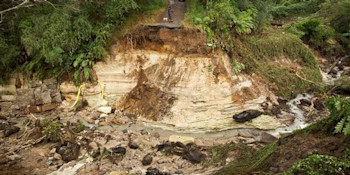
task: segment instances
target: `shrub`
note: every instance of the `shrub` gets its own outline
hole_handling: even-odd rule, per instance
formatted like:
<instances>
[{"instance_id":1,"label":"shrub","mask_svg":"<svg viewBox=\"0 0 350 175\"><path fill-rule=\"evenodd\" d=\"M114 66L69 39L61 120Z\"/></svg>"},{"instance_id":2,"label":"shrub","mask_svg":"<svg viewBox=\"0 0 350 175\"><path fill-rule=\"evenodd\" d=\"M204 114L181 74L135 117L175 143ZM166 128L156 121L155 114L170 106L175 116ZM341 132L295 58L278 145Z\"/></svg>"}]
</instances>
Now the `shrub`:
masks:
<instances>
[{"instance_id":1,"label":"shrub","mask_svg":"<svg viewBox=\"0 0 350 175\"><path fill-rule=\"evenodd\" d=\"M331 113L330 116L333 120L338 121L339 121L335 127L334 133L338 133L342 132L346 135L350 135L350 99L345 97L341 98L342 97L331 97L326 100L326 105L328 109L329 109Z\"/></svg>"},{"instance_id":2,"label":"shrub","mask_svg":"<svg viewBox=\"0 0 350 175\"><path fill-rule=\"evenodd\" d=\"M350 174L350 161L348 160L337 159L336 157L324 155L312 155L308 157L293 165L291 169L285 173L283 174L286 175L292 175L297 174L304 175L311 175L315 174L320 175L341 175Z\"/></svg>"}]
</instances>

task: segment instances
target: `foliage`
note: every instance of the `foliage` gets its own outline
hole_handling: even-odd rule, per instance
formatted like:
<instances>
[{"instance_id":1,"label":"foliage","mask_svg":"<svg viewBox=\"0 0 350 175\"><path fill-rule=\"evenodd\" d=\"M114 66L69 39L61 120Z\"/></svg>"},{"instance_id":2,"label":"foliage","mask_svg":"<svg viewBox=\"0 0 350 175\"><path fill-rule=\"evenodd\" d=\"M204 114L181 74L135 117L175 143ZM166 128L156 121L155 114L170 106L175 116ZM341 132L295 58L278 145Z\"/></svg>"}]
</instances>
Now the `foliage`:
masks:
<instances>
[{"instance_id":1,"label":"foliage","mask_svg":"<svg viewBox=\"0 0 350 175\"><path fill-rule=\"evenodd\" d=\"M331 97L326 100L326 105L327 107L330 111L331 112L330 117L331 118L336 121L338 121L338 123L336 124L334 132L337 133L343 132L345 135L350 135L350 98L342 97L344 98L338 97Z\"/></svg>"},{"instance_id":2,"label":"foliage","mask_svg":"<svg viewBox=\"0 0 350 175\"><path fill-rule=\"evenodd\" d=\"M275 4L272 9L271 12L274 17L278 19L279 18L288 17L296 15L300 15L310 13L316 12L319 8L318 5L325 1L323 0L307 0L309 1L303 0L281 0Z\"/></svg>"},{"instance_id":3,"label":"foliage","mask_svg":"<svg viewBox=\"0 0 350 175\"><path fill-rule=\"evenodd\" d=\"M55 142L60 141L61 137L61 129L63 126L61 122L57 120L43 120L40 125L42 129L42 133L46 141L50 141Z\"/></svg>"},{"instance_id":4,"label":"foliage","mask_svg":"<svg viewBox=\"0 0 350 175\"><path fill-rule=\"evenodd\" d=\"M254 154L248 155L237 162L230 163L230 164L216 172L217 175L236 174L249 174L249 172L263 168L268 163L272 157L272 155L277 148L277 143L275 142L270 144L269 144Z\"/></svg>"},{"instance_id":5,"label":"foliage","mask_svg":"<svg viewBox=\"0 0 350 175\"><path fill-rule=\"evenodd\" d=\"M4 15L4 20L0 25L0 53L2 56L0 60L0 68L2 72L0 76L0 80L5 80L8 73L24 68L26 72L39 78L54 77L58 78L67 77L75 80L76 84L80 84L83 81L93 80L93 76L92 67L96 61L100 60L107 55L106 49L109 37L112 31L118 30L124 23L130 15L131 12L144 12L158 8L165 5L164 1L158 0L147 1L143 0L109 0L87 1L72 1L50 0L50 3L35 3L27 8L19 8L9 12ZM5 9L11 6L0 3L0 9ZM138 8L140 3L143 8Z\"/></svg>"},{"instance_id":6,"label":"foliage","mask_svg":"<svg viewBox=\"0 0 350 175\"><path fill-rule=\"evenodd\" d=\"M303 92L306 90L316 90L321 89L317 84L322 81L322 79L317 63L313 55L308 48L306 48L298 37L292 34L279 32L275 33L272 33L268 36L259 35L242 37L242 39L236 42L233 49L234 51L232 57L237 58L238 61L244 65L244 71L247 73L252 73L259 74L274 85L272 88L274 88L278 95L288 98L292 98L295 94ZM297 73L300 77L296 76Z\"/></svg>"},{"instance_id":7,"label":"foliage","mask_svg":"<svg viewBox=\"0 0 350 175\"><path fill-rule=\"evenodd\" d=\"M312 155L308 157L293 165L291 169L285 173L283 174L286 175L303 174L307 175L311 175L315 174L320 175L330 175L328 174L337 175L341 175L350 174L350 161L345 159L346 160L339 159L335 157L331 156L323 155Z\"/></svg>"}]
</instances>

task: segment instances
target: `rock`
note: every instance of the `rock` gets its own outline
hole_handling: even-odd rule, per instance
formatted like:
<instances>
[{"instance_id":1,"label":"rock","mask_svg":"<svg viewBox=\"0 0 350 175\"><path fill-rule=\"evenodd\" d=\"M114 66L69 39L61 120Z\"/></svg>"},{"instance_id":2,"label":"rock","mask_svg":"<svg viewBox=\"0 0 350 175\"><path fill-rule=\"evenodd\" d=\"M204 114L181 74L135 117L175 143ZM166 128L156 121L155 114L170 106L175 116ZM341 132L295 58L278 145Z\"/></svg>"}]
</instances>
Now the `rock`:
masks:
<instances>
[{"instance_id":1,"label":"rock","mask_svg":"<svg viewBox=\"0 0 350 175\"><path fill-rule=\"evenodd\" d=\"M62 158L62 156L60 154L56 153L55 153L53 157L57 160L61 160Z\"/></svg>"},{"instance_id":2,"label":"rock","mask_svg":"<svg viewBox=\"0 0 350 175\"><path fill-rule=\"evenodd\" d=\"M233 115L233 119L237 122L242 123L253 119L261 115L263 113L257 110L247 110L245 111L244 111L240 113Z\"/></svg>"},{"instance_id":3,"label":"rock","mask_svg":"<svg viewBox=\"0 0 350 175\"><path fill-rule=\"evenodd\" d=\"M103 106L107 106L108 102L109 101L100 98L100 95L94 95L96 96L86 97L87 102L89 107L94 108L100 107Z\"/></svg>"},{"instance_id":4,"label":"rock","mask_svg":"<svg viewBox=\"0 0 350 175\"><path fill-rule=\"evenodd\" d=\"M55 154L56 152L56 148L52 148L49 153L50 154Z\"/></svg>"},{"instance_id":5,"label":"rock","mask_svg":"<svg viewBox=\"0 0 350 175\"><path fill-rule=\"evenodd\" d=\"M162 172L160 171L156 168L149 167L148 169L147 167L146 175L170 175L170 173L166 172Z\"/></svg>"},{"instance_id":6,"label":"rock","mask_svg":"<svg viewBox=\"0 0 350 175\"><path fill-rule=\"evenodd\" d=\"M279 139L274 136L266 132L262 132L260 138L260 142L265 143L270 143L278 140Z\"/></svg>"},{"instance_id":7,"label":"rock","mask_svg":"<svg viewBox=\"0 0 350 175\"><path fill-rule=\"evenodd\" d=\"M41 106L30 106L29 109L30 113L40 113L41 111Z\"/></svg>"},{"instance_id":8,"label":"rock","mask_svg":"<svg viewBox=\"0 0 350 175\"><path fill-rule=\"evenodd\" d=\"M121 155L125 155L126 153L126 149L123 147L113 147L115 148L111 148L111 149L114 154Z\"/></svg>"},{"instance_id":9,"label":"rock","mask_svg":"<svg viewBox=\"0 0 350 175\"><path fill-rule=\"evenodd\" d=\"M16 100L16 97L13 95L2 95L0 98L0 102L11 102Z\"/></svg>"},{"instance_id":10,"label":"rock","mask_svg":"<svg viewBox=\"0 0 350 175\"><path fill-rule=\"evenodd\" d=\"M109 116L107 114L103 113L99 115L99 118L104 118L105 119Z\"/></svg>"},{"instance_id":11,"label":"rock","mask_svg":"<svg viewBox=\"0 0 350 175\"><path fill-rule=\"evenodd\" d=\"M296 116L292 114L287 114L289 113L285 114L278 115L279 119L280 122L288 126L292 124L293 124L294 120L295 120Z\"/></svg>"},{"instance_id":12,"label":"rock","mask_svg":"<svg viewBox=\"0 0 350 175\"><path fill-rule=\"evenodd\" d=\"M259 117L255 118L249 122L245 123L247 124L245 125L252 126L255 128L263 130L269 130L278 128L281 124L276 118L268 115L260 115Z\"/></svg>"},{"instance_id":13,"label":"rock","mask_svg":"<svg viewBox=\"0 0 350 175\"><path fill-rule=\"evenodd\" d=\"M320 111L324 110L325 108L325 106L322 100L318 98L315 100L314 101L314 108Z\"/></svg>"},{"instance_id":14,"label":"rock","mask_svg":"<svg viewBox=\"0 0 350 175\"><path fill-rule=\"evenodd\" d=\"M5 164L9 162L10 161L8 157L5 155L0 155L0 164Z\"/></svg>"},{"instance_id":15,"label":"rock","mask_svg":"<svg viewBox=\"0 0 350 175\"><path fill-rule=\"evenodd\" d=\"M185 146L187 147L186 148L184 152L183 158L184 158L188 160L192 163L200 163L203 159L204 161L204 156L200 151L198 147L194 144L189 144Z\"/></svg>"},{"instance_id":16,"label":"rock","mask_svg":"<svg viewBox=\"0 0 350 175\"><path fill-rule=\"evenodd\" d=\"M8 137L13 134L18 132L20 129L19 127L15 126L12 125L12 126L7 127L4 131L4 136L7 137Z\"/></svg>"},{"instance_id":17,"label":"rock","mask_svg":"<svg viewBox=\"0 0 350 175\"><path fill-rule=\"evenodd\" d=\"M180 142L186 145L186 144L191 143L195 142L194 141L194 138L192 137L186 136L172 135L169 137L169 141L172 142Z\"/></svg>"},{"instance_id":18,"label":"rock","mask_svg":"<svg viewBox=\"0 0 350 175\"><path fill-rule=\"evenodd\" d=\"M311 106L311 104L312 104L310 100L306 99L301 99L300 102L301 105L307 106Z\"/></svg>"},{"instance_id":19,"label":"rock","mask_svg":"<svg viewBox=\"0 0 350 175\"><path fill-rule=\"evenodd\" d=\"M153 133L152 132L152 136L156 138L160 138L160 134L157 132Z\"/></svg>"},{"instance_id":20,"label":"rock","mask_svg":"<svg viewBox=\"0 0 350 175\"><path fill-rule=\"evenodd\" d=\"M142 160L143 167L144 166L146 166L151 164L153 159L152 155L150 154L148 154L144 156Z\"/></svg>"},{"instance_id":21,"label":"rock","mask_svg":"<svg viewBox=\"0 0 350 175\"><path fill-rule=\"evenodd\" d=\"M148 131L147 131L144 129L143 129L140 131L141 135L148 135L149 134Z\"/></svg>"},{"instance_id":22,"label":"rock","mask_svg":"<svg viewBox=\"0 0 350 175\"><path fill-rule=\"evenodd\" d=\"M131 141L132 142L129 142L128 146L132 149L138 149L139 147L140 146L136 143Z\"/></svg>"},{"instance_id":23,"label":"rock","mask_svg":"<svg viewBox=\"0 0 350 175\"><path fill-rule=\"evenodd\" d=\"M113 171L108 174L110 175L126 175L126 173L125 172L117 171Z\"/></svg>"},{"instance_id":24,"label":"rock","mask_svg":"<svg viewBox=\"0 0 350 175\"><path fill-rule=\"evenodd\" d=\"M47 111L53 110L56 109L56 105L54 104L44 104L43 106L42 104L41 110L42 112Z\"/></svg>"},{"instance_id":25,"label":"rock","mask_svg":"<svg viewBox=\"0 0 350 175\"><path fill-rule=\"evenodd\" d=\"M96 110L102 113L109 114L111 113L112 109L111 107L107 106L104 106L100 107Z\"/></svg>"},{"instance_id":26,"label":"rock","mask_svg":"<svg viewBox=\"0 0 350 175\"><path fill-rule=\"evenodd\" d=\"M278 97L277 100L277 101L280 105L284 105L289 101L287 100L282 97Z\"/></svg>"},{"instance_id":27,"label":"rock","mask_svg":"<svg viewBox=\"0 0 350 175\"><path fill-rule=\"evenodd\" d=\"M240 131L239 129L238 136L249 138L253 138L259 135L260 134L256 131L251 129L241 129Z\"/></svg>"},{"instance_id":28,"label":"rock","mask_svg":"<svg viewBox=\"0 0 350 175\"><path fill-rule=\"evenodd\" d=\"M80 147L78 144L71 142L65 142L65 143L56 147L56 152L61 155L63 161L68 162L72 160L73 160L77 159L79 155Z\"/></svg>"}]
</instances>

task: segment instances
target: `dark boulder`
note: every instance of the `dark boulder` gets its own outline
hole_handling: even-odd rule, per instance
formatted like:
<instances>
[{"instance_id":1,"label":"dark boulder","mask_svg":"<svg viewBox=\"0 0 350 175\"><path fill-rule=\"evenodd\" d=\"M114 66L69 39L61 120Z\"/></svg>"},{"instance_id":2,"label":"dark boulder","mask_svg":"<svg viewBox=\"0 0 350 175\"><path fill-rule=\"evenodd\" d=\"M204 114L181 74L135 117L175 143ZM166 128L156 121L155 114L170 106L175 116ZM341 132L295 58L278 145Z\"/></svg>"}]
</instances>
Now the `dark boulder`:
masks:
<instances>
[{"instance_id":1,"label":"dark boulder","mask_svg":"<svg viewBox=\"0 0 350 175\"><path fill-rule=\"evenodd\" d=\"M125 155L126 153L126 149L123 147L113 147L115 148L111 148L112 152L113 153L119 155Z\"/></svg>"},{"instance_id":2,"label":"dark boulder","mask_svg":"<svg viewBox=\"0 0 350 175\"><path fill-rule=\"evenodd\" d=\"M151 164L153 160L153 158L151 154L148 154L145 156L144 157L142 160L143 167L144 166L146 166Z\"/></svg>"},{"instance_id":3,"label":"dark boulder","mask_svg":"<svg viewBox=\"0 0 350 175\"><path fill-rule=\"evenodd\" d=\"M56 148L56 152L61 155L63 161L64 160L66 162L77 159L79 155L80 151L80 147L77 143L69 142L65 142L65 143L60 145L57 147Z\"/></svg>"},{"instance_id":4,"label":"dark boulder","mask_svg":"<svg viewBox=\"0 0 350 175\"><path fill-rule=\"evenodd\" d=\"M241 123L244 122L251 120L261 115L263 113L257 110L247 110L245 111L244 111L240 113L233 115L233 119L237 122Z\"/></svg>"}]
</instances>

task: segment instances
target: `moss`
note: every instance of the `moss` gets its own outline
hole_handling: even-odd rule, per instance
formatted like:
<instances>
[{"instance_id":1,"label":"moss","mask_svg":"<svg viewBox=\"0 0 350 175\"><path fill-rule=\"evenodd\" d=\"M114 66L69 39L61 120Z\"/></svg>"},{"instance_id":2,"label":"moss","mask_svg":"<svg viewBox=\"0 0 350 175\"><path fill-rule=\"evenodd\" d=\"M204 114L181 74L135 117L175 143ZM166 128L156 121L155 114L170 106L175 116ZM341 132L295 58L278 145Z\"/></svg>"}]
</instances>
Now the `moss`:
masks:
<instances>
[{"instance_id":1,"label":"moss","mask_svg":"<svg viewBox=\"0 0 350 175\"><path fill-rule=\"evenodd\" d=\"M252 156L247 156L243 159L238 162L234 162L223 168L219 170L216 174L219 175L233 174L240 175L247 174L256 171L265 167L272 157L270 156L273 154L277 147L277 141L266 146L256 153L251 155Z\"/></svg>"},{"instance_id":2,"label":"moss","mask_svg":"<svg viewBox=\"0 0 350 175\"><path fill-rule=\"evenodd\" d=\"M296 35L290 34L285 34L279 31L273 32L267 36L258 35L245 37L240 41L236 41L236 44L233 49L233 58L238 58L240 62L244 64L247 73L255 73L263 76L267 81L276 86L275 90L278 95L288 99L293 97L296 94L304 92L308 90L314 90L318 91L322 89L321 83L322 79L317 63L312 53L302 42ZM289 63L285 63L284 60L289 60Z\"/></svg>"}]
</instances>

